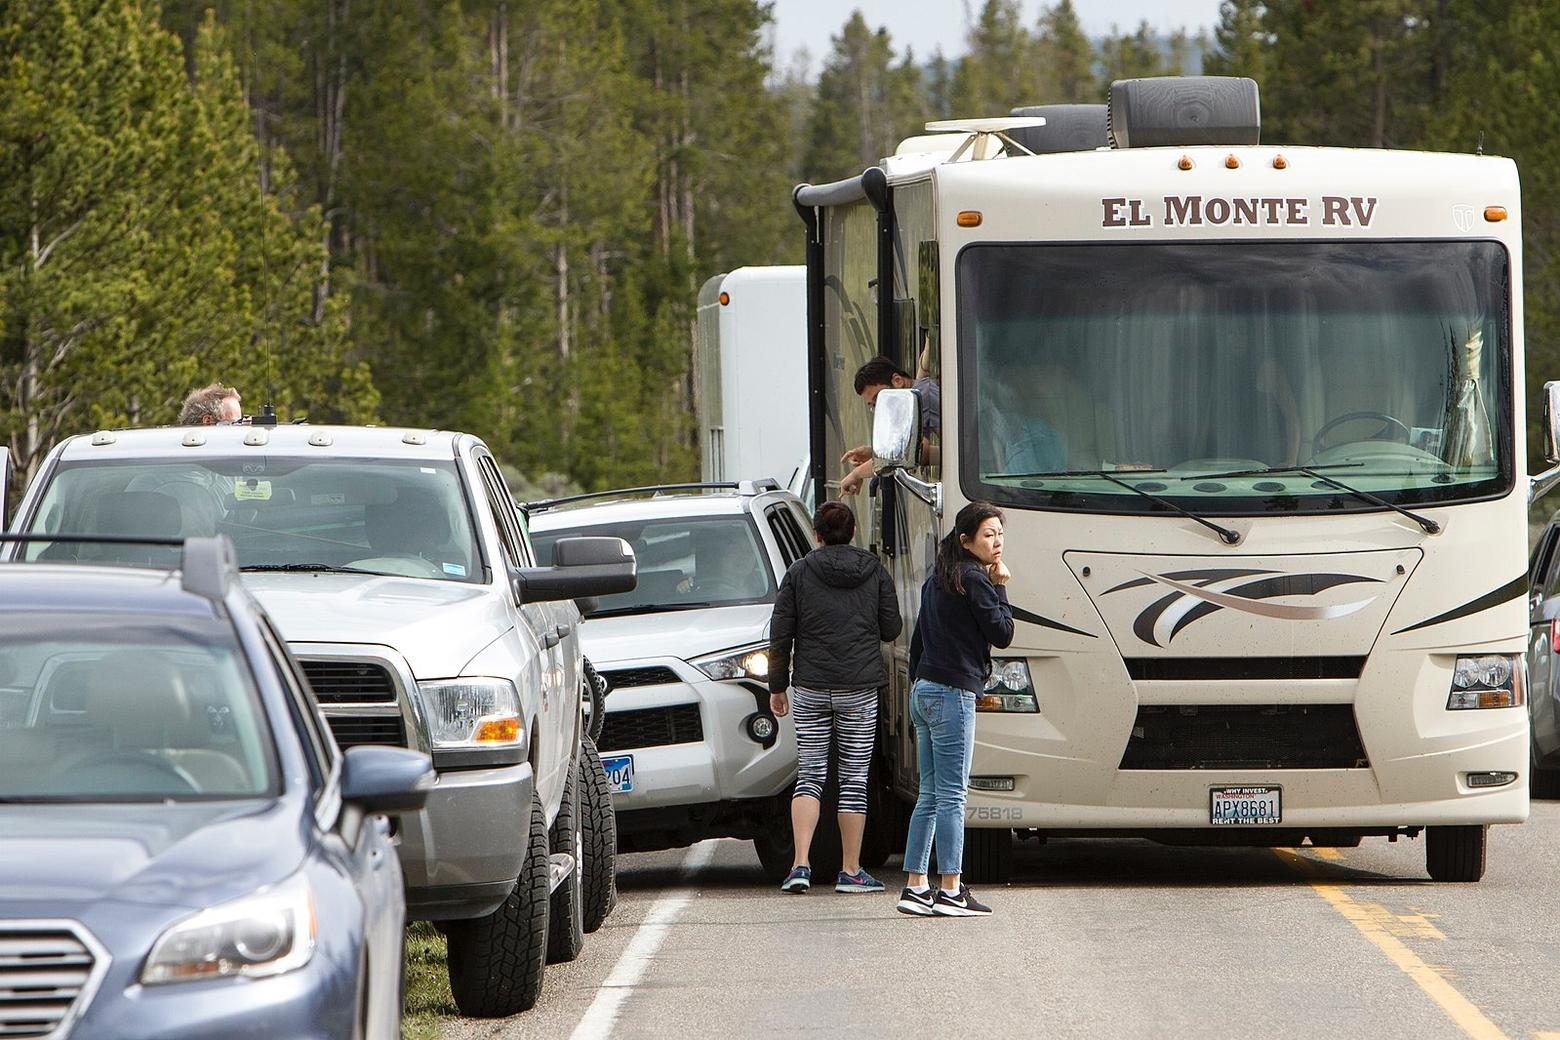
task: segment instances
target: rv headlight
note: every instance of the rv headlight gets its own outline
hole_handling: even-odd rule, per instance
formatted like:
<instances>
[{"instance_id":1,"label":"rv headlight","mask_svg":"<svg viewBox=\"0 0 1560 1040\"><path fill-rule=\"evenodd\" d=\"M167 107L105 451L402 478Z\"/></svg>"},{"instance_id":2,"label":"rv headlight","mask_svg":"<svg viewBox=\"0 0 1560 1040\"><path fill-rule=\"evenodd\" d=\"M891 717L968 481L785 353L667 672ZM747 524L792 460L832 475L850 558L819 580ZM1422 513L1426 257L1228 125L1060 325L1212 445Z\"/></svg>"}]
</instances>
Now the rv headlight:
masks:
<instances>
[{"instance_id":1,"label":"rv headlight","mask_svg":"<svg viewBox=\"0 0 1560 1040\"><path fill-rule=\"evenodd\" d=\"M992 671L986 682L984 690L976 699L976 711L983 712L1037 713L1039 709L1027 662L1022 659L995 659L993 663Z\"/></svg>"},{"instance_id":2,"label":"rv headlight","mask_svg":"<svg viewBox=\"0 0 1560 1040\"><path fill-rule=\"evenodd\" d=\"M1520 655L1477 655L1457 657L1448 698L1447 710L1518 707L1524 703L1525 661Z\"/></svg>"},{"instance_id":3,"label":"rv headlight","mask_svg":"<svg viewBox=\"0 0 1560 1040\"><path fill-rule=\"evenodd\" d=\"M419 682L417 689L427 721L433 749L480 749L508 747L520 744L523 738L518 692L508 679L483 677Z\"/></svg>"},{"instance_id":4,"label":"rv headlight","mask_svg":"<svg viewBox=\"0 0 1560 1040\"><path fill-rule=\"evenodd\" d=\"M767 644L758 644L691 661L691 663L708 677L715 680L750 679L762 682L768 677L768 663Z\"/></svg>"},{"instance_id":5,"label":"rv headlight","mask_svg":"<svg viewBox=\"0 0 1560 1040\"><path fill-rule=\"evenodd\" d=\"M282 974L304 966L311 958L315 947L317 924L312 894L301 873L265 891L199 912L168 928L156 941L141 972L140 982L149 985L232 976L257 978Z\"/></svg>"}]
</instances>

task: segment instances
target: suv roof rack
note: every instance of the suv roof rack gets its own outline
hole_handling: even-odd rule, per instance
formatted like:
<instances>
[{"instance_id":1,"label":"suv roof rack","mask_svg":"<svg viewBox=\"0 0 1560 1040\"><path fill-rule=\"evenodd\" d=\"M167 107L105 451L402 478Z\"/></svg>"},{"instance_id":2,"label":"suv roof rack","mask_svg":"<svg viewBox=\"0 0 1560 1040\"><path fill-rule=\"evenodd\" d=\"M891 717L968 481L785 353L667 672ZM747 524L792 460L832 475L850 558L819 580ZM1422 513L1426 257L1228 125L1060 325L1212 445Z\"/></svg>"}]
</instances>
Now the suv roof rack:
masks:
<instances>
[{"instance_id":1,"label":"suv roof rack","mask_svg":"<svg viewBox=\"0 0 1560 1040\"><path fill-rule=\"evenodd\" d=\"M524 504L523 508L529 513L545 511L559 506L597 499L649 495L655 496L671 492L698 491L735 491L742 495L755 495L760 493L782 490L779 482L773 478L734 482L696 482L646 486L589 493L536 501Z\"/></svg>"},{"instance_id":2,"label":"suv roof rack","mask_svg":"<svg viewBox=\"0 0 1560 1040\"><path fill-rule=\"evenodd\" d=\"M236 554L230 539L223 535L182 539L111 535L37 534L0 534L0 542L133 545L174 548L182 549L178 569L181 573L181 586L186 591L213 601L222 600L238 577Z\"/></svg>"}]
</instances>

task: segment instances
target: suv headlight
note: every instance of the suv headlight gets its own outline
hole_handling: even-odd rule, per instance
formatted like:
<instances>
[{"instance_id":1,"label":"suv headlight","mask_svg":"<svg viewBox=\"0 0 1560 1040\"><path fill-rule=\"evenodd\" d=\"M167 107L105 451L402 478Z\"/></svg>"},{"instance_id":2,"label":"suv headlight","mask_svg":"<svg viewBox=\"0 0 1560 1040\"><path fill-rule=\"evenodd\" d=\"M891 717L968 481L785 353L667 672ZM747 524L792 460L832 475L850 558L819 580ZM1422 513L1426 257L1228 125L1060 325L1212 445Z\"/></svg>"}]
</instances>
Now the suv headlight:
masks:
<instances>
[{"instance_id":1,"label":"suv headlight","mask_svg":"<svg viewBox=\"0 0 1560 1040\"><path fill-rule=\"evenodd\" d=\"M1039 709L1026 659L994 659L991 676L986 681L984 691L976 697L976 711L983 712L1037 713Z\"/></svg>"},{"instance_id":2,"label":"suv headlight","mask_svg":"<svg viewBox=\"0 0 1560 1040\"><path fill-rule=\"evenodd\" d=\"M1448 710L1518 707L1524 703L1525 659L1519 655L1478 655L1474 656L1459 656L1456 660L1447 706Z\"/></svg>"},{"instance_id":3,"label":"suv headlight","mask_svg":"<svg viewBox=\"0 0 1560 1040\"><path fill-rule=\"evenodd\" d=\"M317 924L312 894L303 875L297 875L269 889L198 913L168 928L156 941L141 972L140 981L148 985L233 976L257 978L282 974L303 967L311 958L315 947Z\"/></svg>"},{"instance_id":4,"label":"suv headlight","mask_svg":"<svg viewBox=\"0 0 1560 1040\"><path fill-rule=\"evenodd\" d=\"M520 744L523 738L518 694L512 682L501 678L464 678L419 682L417 690L425 710L431 744L434 749L480 749L508 747Z\"/></svg>"},{"instance_id":5,"label":"suv headlight","mask_svg":"<svg viewBox=\"0 0 1560 1040\"><path fill-rule=\"evenodd\" d=\"M758 644L691 661L691 663L711 679L720 680L747 678L762 682L768 679L768 644Z\"/></svg>"}]
</instances>

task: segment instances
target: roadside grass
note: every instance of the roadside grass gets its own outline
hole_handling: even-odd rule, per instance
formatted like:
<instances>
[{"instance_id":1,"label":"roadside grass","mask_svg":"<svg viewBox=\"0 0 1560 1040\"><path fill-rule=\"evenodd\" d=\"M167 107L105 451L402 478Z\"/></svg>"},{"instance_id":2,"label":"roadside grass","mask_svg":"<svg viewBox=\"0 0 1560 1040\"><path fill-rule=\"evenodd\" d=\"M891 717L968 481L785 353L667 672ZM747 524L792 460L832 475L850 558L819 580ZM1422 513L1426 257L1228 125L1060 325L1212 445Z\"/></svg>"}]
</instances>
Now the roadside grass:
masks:
<instances>
[{"instance_id":1,"label":"roadside grass","mask_svg":"<svg viewBox=\"0 0 1560 1040\"><path fill-rule=\"evenodd\" d=\"M402 1026L402 1040L439 1040L441 1022L458 1013L449 988L446 966L446 944L444 936L429 922L417 922L408 928L406 939L406 990Z\"/></svg>"}]
</instances>

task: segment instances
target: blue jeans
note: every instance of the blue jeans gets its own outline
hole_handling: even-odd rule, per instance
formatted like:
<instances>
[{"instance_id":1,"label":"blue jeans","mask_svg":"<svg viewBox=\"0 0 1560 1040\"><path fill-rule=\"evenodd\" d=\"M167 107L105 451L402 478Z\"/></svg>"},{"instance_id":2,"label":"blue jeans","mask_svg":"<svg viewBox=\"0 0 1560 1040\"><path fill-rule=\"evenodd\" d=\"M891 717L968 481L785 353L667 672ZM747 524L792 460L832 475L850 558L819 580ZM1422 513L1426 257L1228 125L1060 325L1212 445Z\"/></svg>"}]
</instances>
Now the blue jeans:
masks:
<instances>
[{"instance_id":1,"label":"blue jeans","mask_svg":"<svg viewBox=\"0 0 1560 1040\"><path fill-rule=\"evenodd\" d=\"M924 680L916 680L910 693L910 716L916 732L919 772L919 793L910 821L904 857L905 871L915 874L927 874L934 833L938 852L939 873L962 873L965 803L974 742L975 718L975 693Z\"/></svg>"}]
</instances>

